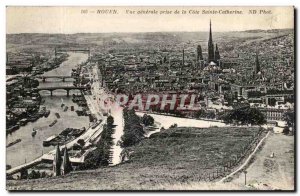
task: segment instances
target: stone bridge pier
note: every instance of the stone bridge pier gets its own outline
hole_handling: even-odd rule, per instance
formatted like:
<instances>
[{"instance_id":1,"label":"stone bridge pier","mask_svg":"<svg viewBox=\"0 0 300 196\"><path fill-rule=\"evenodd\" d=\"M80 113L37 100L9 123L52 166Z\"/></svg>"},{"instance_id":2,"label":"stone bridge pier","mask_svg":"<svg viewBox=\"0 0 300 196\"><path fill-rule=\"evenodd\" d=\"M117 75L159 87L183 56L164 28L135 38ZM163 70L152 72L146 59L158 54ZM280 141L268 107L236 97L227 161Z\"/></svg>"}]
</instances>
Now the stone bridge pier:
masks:
<instances>
[{"instance_id":1,"label":"stone bridge pier","mask_svg":"<svg viewBox=\"0 0 300 196\"><path fill-rule=\"evenodd\" d=\"M64 76L60 77L42 77L42 82L46 82L46 79L49 78L58 78L62 80L62 82L65 82L66 78L67 77L62 77Z\"/></svg>"},{"instance_id":2,"label":"stone bridge pier","mask_svg":"<svg viewBox=\"0 0 300 196\"><path fill-rule=\"evenodd\" d=\"M67 97L71 96L70 95L70 91L73 90L77 90L81 91L82 90L87 90L91 88L89 87L84 87L68 86L52 87L54 86L50 87L44 87L38 88L39 93L41 91L49 91L51 96L53 96L53 91L58 90L58 89L65 90L67 94Z\"/></svg>"},{"instance_id":3,"label":"stone bridge pier","mask_svg":"<svg viewBox=\"0 0 300 196\"><path fill-rule=\"evenodd\" d=\"M67 96L68 98L70 94L70 90L72 89L63 89L67 92ZM50 96L53 96L53 91L56 89L51 90L53 89L49 89L50 93Z\"/></svg>"}]
</instances>

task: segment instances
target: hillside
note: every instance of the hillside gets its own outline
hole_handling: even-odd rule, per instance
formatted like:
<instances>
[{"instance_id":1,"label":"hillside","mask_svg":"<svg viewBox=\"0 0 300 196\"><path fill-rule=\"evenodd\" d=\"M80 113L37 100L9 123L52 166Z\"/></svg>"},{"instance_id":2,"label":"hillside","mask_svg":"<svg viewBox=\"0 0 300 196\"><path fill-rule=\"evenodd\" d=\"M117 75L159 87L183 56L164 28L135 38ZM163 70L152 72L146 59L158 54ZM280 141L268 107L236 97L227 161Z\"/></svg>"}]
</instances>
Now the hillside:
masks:
<instances>
[{"instance_id":1,"label":"hillside","mask_svg":"<svg viewBox=\"0 0 300 196\"><path fill-rule=\"evenodd\" d=\"M133 152L129 161L114 167L106 167L95 170L79 171L75 171L63 177L55 177L46 179L11 181L7 181L7 189L12 190L24 189L25 190L76 190L80 189L89 190L107 190L152 189L167 189L176 185L200 183L204 185L201 189L210 185L218 179L209 181L208 175L217 170L220 172L226 163L239 155L249 142L258 132L259 128L207 128L203 129L197 128L174 128L155 134L150 138L144 140L136 146L129 149L128 150ZM235 188L229 186L226 188ZM235 185L238 188L242 188Z\"/></svg>"},{"instance_id":2,"label":"hillside","mask_svg":"<svg viewBox=\"0 0 300 196\"><path fill-rule=\"evenodd\" d=\"M151 32L147 33L88 33L66 34L31 34L27 33L23 34L6 34L6 48L7 52L25 51L42 52L48 52L54 50L55 47L89 47L96 51L103 52L103 50L108 50L116 46L120 49L125 48L146 47L148 50L163 46L170 48L170 46L184 42L202 43L206 45L208 36L208 32ZM240 42L240 43L252 41L259 39L266 39L291 33L294 31L290 29L283 29L281 30L268 30L270 31L262 30L248 31L216 32L214 34L214 40L221 45L224 43L233 42Z\"/></svg>"}]
</instances>

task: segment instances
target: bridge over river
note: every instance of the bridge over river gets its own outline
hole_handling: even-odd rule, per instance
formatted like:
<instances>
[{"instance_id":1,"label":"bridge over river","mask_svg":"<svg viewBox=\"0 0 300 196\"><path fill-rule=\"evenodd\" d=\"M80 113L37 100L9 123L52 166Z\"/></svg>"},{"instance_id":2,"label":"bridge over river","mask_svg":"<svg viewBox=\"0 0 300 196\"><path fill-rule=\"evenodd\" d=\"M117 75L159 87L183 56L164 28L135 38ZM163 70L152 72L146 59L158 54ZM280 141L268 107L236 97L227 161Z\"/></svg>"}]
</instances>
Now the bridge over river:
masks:
<instances>
[{"instance_id":1,"label":"bridge over river","mask_svg":"<svg viewBox=\"0 0 300 196\"><path fill-rule=\"evenodd\" d=\"M40 81L37 89L43 100L43 105L50 111L50 115L46 118L40 118L34 122L28 122L25 126L21 126L18 130L13 133L6 136L6 142L11 143L21 138L21 142L7 148L6 149L6 164L14 168L25 163L27 165L42 155L47 153L54 149L54 146L44 147L43 145L43 141L51 136L60 134L63 129L72 128L78 129L89 126L89 118L86 116L78 116L75 110L82 110L82 107L72 101L72 94L80 94L80 91L85 91L85 89L89 89L89 87L80 87L73 84L74 79L71 78L72 69L76 69L79 64L87 61L88 57L88 53L75 52L68 52L68 58L60 66L48 71L41 75L37 75L32 77L45 77L47 82L42 82L42 78L36 78ZM65 111L61 106L62 103L69 108L74 105L74 111L70 110ZM34 129L38 130L36 136L32 138L32 130ZM58 122L52 127L48 126L55 120ZM55 113L59 113L61 119L57 119ZM60 78L65 78L65 82L62 82ZM47 159L45 154L42 159ZM54 76L59 79L51 79ZM68 91L70 96L68 98L67 96ZM52 96L50 96L51 90L52 92Z\"/></svg>"},{"instance_id":2,"label":"bridge over river","mask_svg":"<svg viewBox=\"0 0 300 196\"><path fill-rule=\"evenodd\" d=\"M55 56L60 53L75 52L79 52L88 53L88 57L90 57L90 49L88 48L64 48L58 47L60 48L55 48Z\"/></svg>"},{"instance_id":3,"label":"bridge over river","mask_svg":"<svg viewBox=\"0 0 300 196\"><path fill-rule=\"evenodd\" d=\"M78 77L72 76L62 76L56 75L50 76L46 75L48 76L42 75L37 75L39 76L35 76L35 78L40 79L42 79L43 82L46 82L46 79L61 79L64 83L65 81L65 80L69 78L75 79Z\"/></svg>"},{"instance_id":4,"label":"bridge over river","mask_svg":"<svg viewBox=\"0 0 300 196\"><path fill-rule=\"evenodd\" d=\"M50 95L53 96L53 91L60 89L65 90L67 93L67 97L69 97L69 94L70 90L86 90L90 89L90 87L80 86L81 87L73 86L51 86L47 87L39 87L37 88L39 92L42 91L50 91Z\"/></svg>"}]
</instances>

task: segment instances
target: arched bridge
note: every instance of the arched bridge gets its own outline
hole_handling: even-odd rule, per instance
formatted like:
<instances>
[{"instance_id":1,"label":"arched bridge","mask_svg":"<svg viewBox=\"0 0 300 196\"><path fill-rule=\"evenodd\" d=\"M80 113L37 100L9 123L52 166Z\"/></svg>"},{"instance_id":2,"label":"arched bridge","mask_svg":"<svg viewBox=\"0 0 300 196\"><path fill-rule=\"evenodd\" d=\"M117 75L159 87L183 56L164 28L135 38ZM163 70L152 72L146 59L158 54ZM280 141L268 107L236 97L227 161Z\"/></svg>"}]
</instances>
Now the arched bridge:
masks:
<instances>
[{"instance_id":1,"label":"arched bridge","mask_svg":"<svg viewBox=\"0 0 300 196\"><path fill-rule=\"evenodd\" d=\"M72 78L76 79L76 77L70 76L35 76L35 78L42 79L43 83L44 81L45 83L46 79L50 78L49 79L53 78L57 79L61 79L64 83L66 81L64 80L68 78Z\"/></svg>"},{"instance_id":2,"label":"arched bridge","mask_svg":"<svg viewBox=\"0 0 300 196\"><path fill-rule=\"evenodd\" d=\"M88 48L55 48L55 56L60 53L71 52L84 52L88 53L88 54L90 58L90 49Z\"/></svg>"},{"instance_id":3,"label":"arched bridge","mask_svg":"<svg viewBox=\"0 0 300 196\"><path fill-rule=\"evenodd\" d=\"M38 91L50 91L50 95L53 96L53 91L56 90L61 89L66 91L67 92L67 96L69 96L69 91L72 90L88 90L91 88L89 87L84 87L68 86L59 86L55 87L38 87Z\"/></svg>"}]
</instances>

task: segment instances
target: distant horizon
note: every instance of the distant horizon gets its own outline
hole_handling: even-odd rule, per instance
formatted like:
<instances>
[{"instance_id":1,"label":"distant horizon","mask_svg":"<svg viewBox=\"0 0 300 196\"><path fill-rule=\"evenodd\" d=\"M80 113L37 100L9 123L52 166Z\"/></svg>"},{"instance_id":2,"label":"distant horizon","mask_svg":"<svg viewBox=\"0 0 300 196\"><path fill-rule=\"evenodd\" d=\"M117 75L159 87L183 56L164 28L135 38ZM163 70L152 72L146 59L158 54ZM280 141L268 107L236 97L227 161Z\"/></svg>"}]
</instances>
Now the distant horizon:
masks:
<instances>
[{"instance_id":1,"label":"distant horizon","mask_svg":"<svg viewBox=\"0 0 300 196\"><path fill-rule=\"evenodd\" d=\"M85 32L67 33L54 33L38 32L34 32L30 33L26 32L14 33L6 33L6 35L10 35L27 34L43 34L60 35L66 35L85 34L135 34L158 33L209 33L209 31L150 31L146 32L140 31L142 32L135 31L127 32L123 31L125 32ZM255 31L260 31L285 30L294 30L294 28L276 28L272 29L253 29L243 30L225 31L213 31L213 34L216 33L236 32L240 32Z\"/></svg>"}]
</instances>

